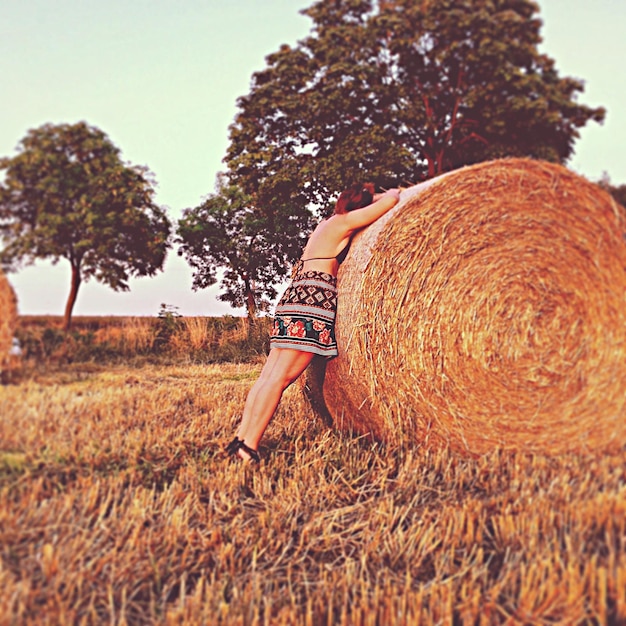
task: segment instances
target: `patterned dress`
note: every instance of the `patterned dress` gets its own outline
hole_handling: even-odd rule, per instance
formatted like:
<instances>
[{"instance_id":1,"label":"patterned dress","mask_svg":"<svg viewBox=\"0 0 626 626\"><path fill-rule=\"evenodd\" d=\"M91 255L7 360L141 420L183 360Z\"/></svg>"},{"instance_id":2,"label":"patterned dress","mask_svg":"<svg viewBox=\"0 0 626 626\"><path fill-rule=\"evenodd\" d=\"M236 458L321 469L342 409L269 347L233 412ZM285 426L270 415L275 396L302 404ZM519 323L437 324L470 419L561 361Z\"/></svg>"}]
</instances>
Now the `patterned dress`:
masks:
<instances>
[{"instance_id":1,"label":"patterned dress","mask_svg":"<svg viewBox=\"0 0 626 626\"><path fill-rule=\"evenodd\" d=\"M290 284L277 304L270 344L270 348L289 348L321 355L330 359L338 355L334 326L337 306L337 279L330 274L314 270L304 271L300 262L295 269L295 273Z\"/></svg>"}]
</instances>

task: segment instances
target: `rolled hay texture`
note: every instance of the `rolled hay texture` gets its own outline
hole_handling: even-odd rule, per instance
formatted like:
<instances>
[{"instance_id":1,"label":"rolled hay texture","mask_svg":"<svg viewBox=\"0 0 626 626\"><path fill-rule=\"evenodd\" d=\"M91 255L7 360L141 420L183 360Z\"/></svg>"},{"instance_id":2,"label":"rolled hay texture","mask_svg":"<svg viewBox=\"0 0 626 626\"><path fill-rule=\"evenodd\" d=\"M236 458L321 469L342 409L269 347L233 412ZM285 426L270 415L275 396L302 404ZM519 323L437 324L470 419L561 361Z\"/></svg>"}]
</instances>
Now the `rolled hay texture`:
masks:
<instances>
[{"instance_id":1,"label":"rolled hay texture","mask_svg":"<svg viewBox=\"0 0 626 626\"><path fill-rule=\"evenodd\" d=\"M398 206L354 239L349 256L340 269L336 330L340 355L327 364L325 380L312 390L318 404L323 404L335 427L397 444L414 443L435 447L445 445L464 453L481 454L494 447L552 453L619 445L626 439L626 252L624 212L604 190L559 165L524 159L503 159L464 168L404 191Z\"/></svg>"},{"instance_id":2,"label":"rolled hay texture","mask_svg":"<svg viewBox=\"0 0 626 626\"><path fill-rule=\"evenodd\" d=\"M12 341L17 323L17 299L14 291L5 275L0 270L0 371L7 367L9 360L9 353L12 345Z\"/></svg>"}]
</instances>

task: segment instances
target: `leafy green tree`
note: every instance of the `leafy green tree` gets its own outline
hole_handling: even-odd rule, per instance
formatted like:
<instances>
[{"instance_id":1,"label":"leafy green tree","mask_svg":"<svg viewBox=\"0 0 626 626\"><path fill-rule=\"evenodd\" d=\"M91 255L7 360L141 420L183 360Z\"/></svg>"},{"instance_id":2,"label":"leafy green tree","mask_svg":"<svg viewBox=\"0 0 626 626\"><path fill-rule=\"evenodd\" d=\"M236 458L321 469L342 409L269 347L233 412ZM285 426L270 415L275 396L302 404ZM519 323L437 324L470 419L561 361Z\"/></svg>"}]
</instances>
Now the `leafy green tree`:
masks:
<instances>
[{"instance_id":1,"label":"leafy green tree","mask_svg":"<svg viewBox=\"0 0 626 626\"><path fill-rule=\"evenodd\" d=\"M82 281L94 278L115 290L127 290L130 276L151 276L162 268L167 250L171 225L163 209L154 204L154 186L148 168L122 163L119 150L102 131L83 122L74 124L46 125L29 131L18 147L17 156L0 159L0 170L5 170L4 180L0 185L0 232L4 245L0 261L9 271L47 257L55 263L64 258L71 264L71 286L65 309L64 327L70 329L72 312Z\"/></svg>"},{"instance_id":2,"label":"leafy green tree","mask_svg":"<svg viewBox=\"0 0 626 626\"><path fill-rule=\"evenodd\" d=\"M294 213L287 209L275 206L262 210L256 209L251 197L241 192L239 188L231 185L222 177L218 180L217 193L210 195L196 208L186 209L178 223L175 242L179 244L178 254L185 257L188 263L195 269L192 282L194 290L209 287L217 282L220 268L224 268L221 284L223 292L218 299L228 302L234 307L245 307L250 318L256 317L258 311L266 308L268 301L277 295L275 285L278 280L286 275L288 261L298 255L304 242L303 235L310 227L311 213L306 211Z\"/></svg>"},{"instance_id":3,"label":"leafy green tree","mask_svg":"<svg viewBox=\"0 0 626 626\"><path fill-rule=\"evenodd\" d=\"M379 29L392 29L395 34L390 40L389 48L401 87L397 122L407 130L404 142L414 150L416 159L423 154L429 177L466 164L507 156L529 156L555 162L565 162L572 153L578 130L590 120L603 121L605 109L587 107L576 102L576 94L583 91L583 82L570 78L559 78L553 59L539 53L541 20L536 17L538 5L530 0L447 0L439 2L416 2L409 0L386 1L383 13L374 21Z\"/></svg>"},{"instance_id":4,"label":"leafy green tree","mask_svg":"<svg viewBox=\"0 0 626 626\"><path fill-rule=\"evenodd\" d=\"M303 189L308 201L324 206L329 195L356 179L372 179L381 184L415 182L464 165L503 156L529 156L564 163L572 153L578 130L591 120L602 121L606 111L577 103L577 95L584 90L582 81L560 77L551 58L539 52L541 22L537 17L538 5L528 0L338 0L320 0L304 11L313 21L312 33L293 47L285 45L267 58L267 67L253 75L251 92L238 100L239 112L230 130L230 144L226 159L232 181L254 196L258 205L287 200L295 189Z\"/></svg>"}]
</instances>

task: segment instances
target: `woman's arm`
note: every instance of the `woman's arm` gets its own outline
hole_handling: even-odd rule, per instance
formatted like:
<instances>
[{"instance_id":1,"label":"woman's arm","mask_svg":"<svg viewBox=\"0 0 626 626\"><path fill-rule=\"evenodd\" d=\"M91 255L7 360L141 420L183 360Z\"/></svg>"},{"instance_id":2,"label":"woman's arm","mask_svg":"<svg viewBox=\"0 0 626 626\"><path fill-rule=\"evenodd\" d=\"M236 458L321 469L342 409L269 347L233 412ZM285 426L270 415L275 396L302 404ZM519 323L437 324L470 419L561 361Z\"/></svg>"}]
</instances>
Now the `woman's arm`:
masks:
<instances>
[{"instance_id":1,"label":"woman's arm","mask_svg":"<svg viewBox=\"0 0 626 626\"><path fill-rule=\"evenodd\" d=\"M343 221L350 232L353 232L371 224L391 209L398 203L400 196L400 191L397 189L391 189L382 194L377 194L373 203L363 208L354 210L342 215Z\"/></svg>"}]
</instances>

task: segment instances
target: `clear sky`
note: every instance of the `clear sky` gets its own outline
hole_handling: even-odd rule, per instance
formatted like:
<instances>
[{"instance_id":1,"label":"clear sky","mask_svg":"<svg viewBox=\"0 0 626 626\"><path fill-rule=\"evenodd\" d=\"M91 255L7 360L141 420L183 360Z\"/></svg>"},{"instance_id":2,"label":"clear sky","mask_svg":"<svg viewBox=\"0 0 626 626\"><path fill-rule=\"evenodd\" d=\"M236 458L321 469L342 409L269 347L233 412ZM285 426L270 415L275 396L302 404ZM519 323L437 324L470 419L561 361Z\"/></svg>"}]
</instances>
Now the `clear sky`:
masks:
<instances>
[{"instance_id":1,"label":"clear sky","mask_svg":"<svg viewBox=\"0 0 626 626\"><path fill-rule=\"evenodd\" d=\"M298 11L313 4L312 0L0 0L0 156L12 156L20 139L31 129L46 123L72 123L83 120L103 130L121 150L124 161L150 167L158 180L157 202L168 208L171 221L176 222L184 208L196 206L213 189L228 143L228 128L236 112L236 98L249 92L251 74L265 66L265 58L283 43L294 44L309 33L311 22ZM614 184L626 184L626 82L623 75L626 58L626 0L538 0L544 25L542 50L554 58L560 75L585 79L585 91L579 99L584 104L607 107L607 119L602 126L592 123L583 130L569 167L595 181L606 172ZM191 291L191 268L171 250L163 272L154 277L131 280L131 292L117 293L94 281L82 284L74 315L157 315L161 303L177 306L184 316L242 314L216 299L218 287L196 292ZM20 314L62 314L69 288L69 263L62 260L55 266L43 261L9 276L17 295Z\"/></svg>"}]
</instances>

